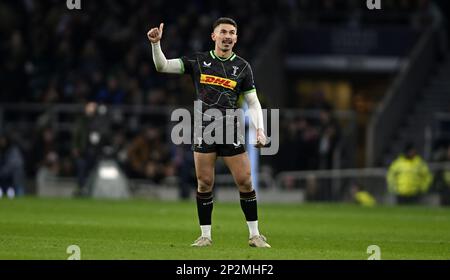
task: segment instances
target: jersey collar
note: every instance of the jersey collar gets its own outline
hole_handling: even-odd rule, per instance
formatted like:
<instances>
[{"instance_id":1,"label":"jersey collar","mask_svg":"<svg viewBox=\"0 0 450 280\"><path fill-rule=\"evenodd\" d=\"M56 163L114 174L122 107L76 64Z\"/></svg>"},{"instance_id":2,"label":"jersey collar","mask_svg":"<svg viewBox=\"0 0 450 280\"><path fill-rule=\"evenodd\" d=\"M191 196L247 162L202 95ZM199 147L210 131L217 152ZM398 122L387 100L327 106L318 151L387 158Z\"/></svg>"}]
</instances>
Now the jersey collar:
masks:
<instances>
[{"instance_id":1,"label":"jersey collar","mask_svg":"<svg viewBox=\"0 0 450 280\"><path fill-rule=\"evenodd\" d=\"M229 61L227 60L233 61L235 59L236 55L234 52L233 52L231 56L225 59L219 57L215 55L214 51L212 50L211 49L210 54L213 59L217 59L223 62L225 61Z\"/></svg>"}]
</instances>

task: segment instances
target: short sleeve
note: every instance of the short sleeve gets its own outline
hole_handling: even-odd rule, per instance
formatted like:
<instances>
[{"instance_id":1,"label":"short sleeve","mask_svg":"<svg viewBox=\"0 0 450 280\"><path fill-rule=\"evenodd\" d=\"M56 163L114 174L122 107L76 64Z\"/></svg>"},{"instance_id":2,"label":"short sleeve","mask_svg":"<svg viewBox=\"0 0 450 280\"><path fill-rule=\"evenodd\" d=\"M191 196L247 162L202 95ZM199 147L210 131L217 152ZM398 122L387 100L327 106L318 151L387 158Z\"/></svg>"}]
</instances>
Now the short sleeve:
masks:
<instances>
[{"instance_id":1,"label":"short sleeve","mask_svg":"<svg viewBox=\"0 0 450 280\"><path fill-rule=\"evenodd\" d=\"M244 76L241 87L241 91L244 95L249 93L256 92L256 88L254 80L253 72L249 63L247 66L244 71Z\"/></svg>"},{"instance_id":2,"label":"short sleeve","mask_svg":"<svg viewBox=\"0 0 450 280\"><path fill-rule=\"evenodd\" d=\"M184 56L180 58L182 66L182 73L187 74L192 74L193 72L193 64L195 63L196 59L195 55L191 55L193 56Z\"/></svg>"}]
</instances>

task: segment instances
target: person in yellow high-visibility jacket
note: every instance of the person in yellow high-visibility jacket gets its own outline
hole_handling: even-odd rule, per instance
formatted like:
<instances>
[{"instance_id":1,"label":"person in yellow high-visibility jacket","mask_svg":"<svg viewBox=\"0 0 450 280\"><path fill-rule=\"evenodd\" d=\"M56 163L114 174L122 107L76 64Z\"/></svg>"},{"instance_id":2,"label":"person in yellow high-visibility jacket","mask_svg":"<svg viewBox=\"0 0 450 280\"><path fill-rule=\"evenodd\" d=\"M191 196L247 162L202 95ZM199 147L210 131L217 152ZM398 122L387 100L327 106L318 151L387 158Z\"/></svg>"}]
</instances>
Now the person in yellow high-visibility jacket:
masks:
<instances>
[{"instance_id":1,"label":"person in yellow high-visibility jacket","mask_svg":"<svg viewBox=\"0 0 450 280\"><path fill-rule=\"evenodd\" d=\"M366 207L372 207L376 206L377 202L374 196L369 192L361 185L357 182L353 182L350 189L353 202L357 203L359 205Z\"/></svg>"},{"instance_id":2,"label":"person in yellow high-visibility jacket","mask_svg":"<svg viewBox=\"0 0 450 280\"><path fill-rule=\"evenodd\" d=\"M409 144L405 148L405 153L400 155L397 159L393 161L389 168L387 176L388 190L397 195L397 202L401 204L409 204L418 202L421 195L427 192L432 182L433 177L426 163L416 152L416 150L413 145Z\"/></svg>"}]
</instances>

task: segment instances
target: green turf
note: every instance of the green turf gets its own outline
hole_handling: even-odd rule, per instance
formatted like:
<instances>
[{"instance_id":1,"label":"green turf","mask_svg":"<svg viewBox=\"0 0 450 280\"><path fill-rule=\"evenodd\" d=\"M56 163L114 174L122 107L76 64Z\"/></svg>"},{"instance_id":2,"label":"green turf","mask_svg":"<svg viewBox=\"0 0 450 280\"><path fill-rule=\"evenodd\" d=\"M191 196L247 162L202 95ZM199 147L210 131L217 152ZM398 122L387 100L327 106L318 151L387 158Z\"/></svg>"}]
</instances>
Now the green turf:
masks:
<instances>
[{"instance_id":1,"label":"green turf","mask_svg":"<svg viewBox=\"0 0 450 280\"><path fill-rule=\"evenodd\" d=\"M0 200L0 259L67 259L66 247L73 244L80 246L82 259L264 259L354 259L363 260L368 258L367 247L373 244L381 247L381 259L450 259L450 209L415 207L393 207L363 208L353 205L331 204L313 204L291 205L259 204L260 229L268 238L273 248L269 249L250 248L247 244L248 231L238 203L215 203L213 217L213 248L192 248L188 245L199 236L195 202L174 203L141 200L121 201L69 200L24 198L16 200Z\"/></svg>"}]
</instances>

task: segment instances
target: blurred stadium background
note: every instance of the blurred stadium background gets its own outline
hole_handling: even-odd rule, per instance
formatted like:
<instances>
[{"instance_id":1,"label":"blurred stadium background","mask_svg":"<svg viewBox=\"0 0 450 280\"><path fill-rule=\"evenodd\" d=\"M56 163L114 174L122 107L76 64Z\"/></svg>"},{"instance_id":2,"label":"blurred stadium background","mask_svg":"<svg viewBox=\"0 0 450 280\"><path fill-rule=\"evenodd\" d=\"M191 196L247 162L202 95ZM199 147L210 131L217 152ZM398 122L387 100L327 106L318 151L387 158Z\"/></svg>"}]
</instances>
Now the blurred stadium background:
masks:
<instances>
[{"instance_id":1,"label":"blurred stadium background","mask_svg":"<svg viewBox=\"0 0 450 280\"><path fill-rule=\"evenodd\" d=\"M354 201L355 190L366 190L381 204L396 203L386 184L386 170L407 143L413 143L434 174L433 184L419 202L438 206L449 196L450 126L450 67L448 40L448 1L412 0L382 0L382 10L368 10L365 1L347 0L318 0L244 1L226 0L174 2L170 1L81 1L82 10L68 10L64 1L38 0L6 1L0 2L0 85L0 131L6 148L2 149L2 168L12 156L16 184L4 181L2 195L25 195L41 197L72 197L77 196L153 198L167 200L192 199L196 184L190 147L172 145L170 132L175 123L169 120L174 108L192 108L194 89L188 76L160 75L155 71L146 34L149 28L165 22L165 30L162 45L167 57L172 58L213 47L209 37L212 21L221 16L231 16L239 23L239 39L236 52L252 63L263 108L280 108L280 149L278 155L258 158L259 199L264 202ZM217 166L216 193L218 200L236 200L237 193L228 171L220 161Z\"/></svg>"}]
</instances>

